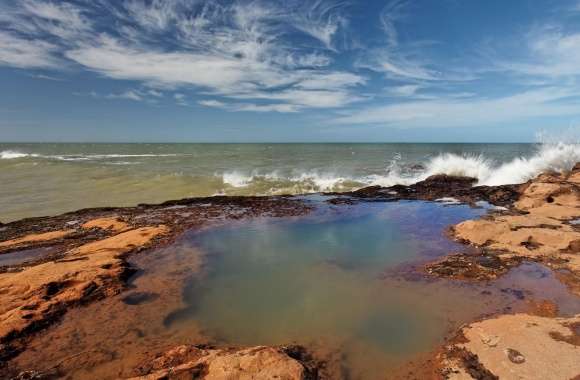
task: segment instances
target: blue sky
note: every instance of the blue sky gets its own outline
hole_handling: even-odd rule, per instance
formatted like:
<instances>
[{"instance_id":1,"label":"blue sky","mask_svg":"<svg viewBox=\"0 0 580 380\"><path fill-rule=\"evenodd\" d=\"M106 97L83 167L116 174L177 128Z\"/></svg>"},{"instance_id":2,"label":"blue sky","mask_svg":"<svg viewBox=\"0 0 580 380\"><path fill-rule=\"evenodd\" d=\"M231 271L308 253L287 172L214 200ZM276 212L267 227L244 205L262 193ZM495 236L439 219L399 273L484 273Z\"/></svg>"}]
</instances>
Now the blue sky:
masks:
<instances>
[{"instance_id":1,"label":"blue sky","mask_svg":"<svg viewBox=\"0 0 580 380\"><path fill-rule=\"evenodd\" d=\"M481 1L439 0L352 0L221 1L217 0L76 0L72 1L0 0L0 141L168 141L172 142L223 141L229 142L266 141L412 141L504 142L533 141L539 131L553 134L580 128L580 1L495 0Z\"/></svg>"}]
</instances>

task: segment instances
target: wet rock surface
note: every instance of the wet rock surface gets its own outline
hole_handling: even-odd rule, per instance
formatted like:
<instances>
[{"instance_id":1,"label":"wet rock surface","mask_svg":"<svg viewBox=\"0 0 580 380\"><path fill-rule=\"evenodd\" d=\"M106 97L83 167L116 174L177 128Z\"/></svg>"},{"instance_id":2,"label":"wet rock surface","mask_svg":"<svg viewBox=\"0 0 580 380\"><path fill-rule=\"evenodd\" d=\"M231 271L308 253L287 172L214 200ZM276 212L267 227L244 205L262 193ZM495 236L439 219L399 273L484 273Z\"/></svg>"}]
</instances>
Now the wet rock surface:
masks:
<instances>
[{"instance_id":1,"label":"wet rock surface","mask_svg":"<svg viewBox=\"0 0 580 380\"><path fill-rule=\"evenodd\" d=\"M313 380L318 379L317 363L313 362L305 353L304 349L298 346L282 347L272 347L260 346L243 349L220 349L189 346L184 345L174 348L158 357L145 363L135 370L139 375L130 379L136 380L187 379L195 378L212 379L269 379L292 380Z\"/></svg>"},{"instance_id":2,"label":"wet rock surface","mask_svg":"<svg viewBox=\"0 0 580 380\"><path fill-rule=\"evenodd\" d=\"M544 174L520 187L521 194L507 212L495 213L479 220L466 221L453 227L451 233L454 238L478 249L474 255L451 255L438 262L428 264L425 269L429 273L436 276L464 280L489 281L503 275L511 268L525 261L539 262L555 270L557 278L569 287L570 291L580 297L580 231L573 221L580 217L580 164L569 173L554 173ZM556 318L557 308L548 302L532 302L531 314L503 315L486 319L464 327L442 355L442 376L448 379L509 379L513 378L538 379L575 379L580 376L579 315L566 318Z\"/></svg>"},{"instance_id":3,"label":"wet rock surface","mask_svg":"<svg viewBox=\"0 0 580 380\"><path fill-rule=\"evenodd\" d=\"M580 229L569 221L580 217L580 183L578 179L580 172L578 164L571 173L559 174L544 174L521 186L521 194L515 201L508 211L495 212L480 220L469 220L452 227L450 232L452 237L461 242L471 245L477 249L477 253L473 255L451 255L438 262L427 265L426 272L439 276L463 279L492 280L505 273L511 268L524 261L540 262L557 271L561 280L567 284L572 292L580 295L578 280L580 276Z\"/></svg>"},{"instance_id":4,"label":"wet rock surface","mask_svg":"<svg viewBox=\"0 0 580 380\"><path fill-rule=\"evenodd\" d=\"M72 307L83 305L120 293L127 288L127 280L137 269L130 266L127 260L130 255L150 248L162 246L172 241L183 231L229 220L261 216L295 216L309 212L309 206L303 202L283 197L230 197L216 197L209 199L191 199L167 202L159 205L142 205L131 208L112 208L88 209L53 217L32 218L2 225L0 232L0 256L5 254L17 257L18 253L41 248L50 249L50 253L38 255L33 259L24 262L0 267L0 363L4 363L26 348L29 338L58 321ZM129 303L146 302L152 298L132 295L128 299Z\"/></svg>"},{"instance_id":5,"label":"wet rock surface","mask_svg":"<svg viewBox=\"0 0 580 380\"><path fill-rule=\"evenodd\" d=\"M332 203L351 202L359 200L391 201L404 200L421 200L434 201L443 198L453 198L461 202L473 204L479 201L485 201L493 204L497 206L504 206L511 205L514 201L518 199L523 185L484 186L473 186L478 180L474 178L443 175L433 175L422 181L409 186L397 185L389 187L373 186L364 188L356 191L344 193L326 193L329 195L341 195L328 201ZM350 200L344 197L350 197Z\"/></svg>"},{"instance_id":6,"label":"wet rock surface","mask_svg":"<svg viewBox=\"0 0 580 380\"><path fill-rule=\"evenodd\" d=\"M0 266L0 362L6 363L27 348L34 336L60 320L72 308L120 294L128 289L127 279L138 269L130 265L128 258L136 253L168 244L184 231L203 228L229 220L257 217L289 217L303 215L313 208L298 197L275 197L220 197L187 199L137 207L87 209L52 217L33 218L0 225L0 256L38 249L47 249L42 254L25 261ZM571 173L543 175L525 184L490 187L474 185L476 179L439 175L410 186L371 187L348 193L330 194L328 202L338 207L364 201L435 200L450 198L473 205L482 200L506 208L501 211L494 211L480 220L463 222L450 230L452 237L475 248L472 254L454 254L426 266L424 270L429 276L474 281L488 281L496 279L524 261L540 262L555 270L559 279L580 296L580 225L573 222L580 217L580 164ZM538 315L517 314L496 317L466 326L434 363L438 374L445 378L480 379L508 378L514 373L525 378L572 378L580 373L578 343L579 316L571 318L554 318L558 311L550 305L537 305ZM142 379L181 378L323 379L320 370L324 365L311 359L303 348L296 346L282 347L218 348L207 346L180 345L162 354L154 353L133 369L133 377ZM123 294L123 302L133 308L163 298L153 289L148 292ZM25 371L6 378L60 378L60 372ZM540 355L549 346L550 364ZM544 377L549 371L557 371L559 377Z\"/></svg>"}]
</instances>

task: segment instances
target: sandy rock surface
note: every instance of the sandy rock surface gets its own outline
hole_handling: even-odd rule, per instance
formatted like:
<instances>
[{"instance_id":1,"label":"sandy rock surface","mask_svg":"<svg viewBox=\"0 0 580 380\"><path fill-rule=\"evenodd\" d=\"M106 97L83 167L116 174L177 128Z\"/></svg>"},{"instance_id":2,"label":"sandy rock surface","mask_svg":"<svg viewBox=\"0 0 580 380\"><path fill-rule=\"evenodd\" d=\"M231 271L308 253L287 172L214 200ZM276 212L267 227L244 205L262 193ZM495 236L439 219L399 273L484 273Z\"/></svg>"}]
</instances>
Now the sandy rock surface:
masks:
<instances>
[{"instance_id":1,"label":"sandy rock surface","mask_svg":"<svg viewBox=\"0 0 580 380\"><path fill-rule=\"evenodd\" d=\"M506 315L470 324L461 331L463 342L448 347L445 360L447 366L446 377L453 380L479 378L520 379L541 380L549 379L562 380L576 379L580 374L580 315L569 318L548 318L522 314Z\"/></svg>"},{"instance_id":2,"label":"sandy rock surface","mask_svg":"<svg viewBox=\"0 0 580 380\"><path fill-rule=\"evenodd\" d=\"M1 357L10 357L19 350L18 345L14 346L15 340L35 330L39 330L64 313L67 307L120 291L123 285L122 281L128 274L124 255L136 249L145 247L158 237L168 233L167 227L161 225L138 228L106 238L81 245L64 253L59 259L23 268L19 270L0 273L0 327ZM28 243L40 240L28 237ZM55 239L61 237L61 233L53 235ZM12 244L23 244L18 239Z\"/></svg>"},{"instance_id":3,"label":"sandy rock surface","mask_svg":"<svg viewBox=\"0 0 580 380\"><path fill-rule=\"evenodd\" d=\"M289 348L280 348L260 346L237 350L211 349L198 348L191 346L179 346L169 351L142 367L139 371L148 373L131 379L134 380L188 379L195 378L210 380L267 380L271 379L292 380L314 379L316 375L298 360L293 358L288 355Z\"/></svg>"}]
</instances>

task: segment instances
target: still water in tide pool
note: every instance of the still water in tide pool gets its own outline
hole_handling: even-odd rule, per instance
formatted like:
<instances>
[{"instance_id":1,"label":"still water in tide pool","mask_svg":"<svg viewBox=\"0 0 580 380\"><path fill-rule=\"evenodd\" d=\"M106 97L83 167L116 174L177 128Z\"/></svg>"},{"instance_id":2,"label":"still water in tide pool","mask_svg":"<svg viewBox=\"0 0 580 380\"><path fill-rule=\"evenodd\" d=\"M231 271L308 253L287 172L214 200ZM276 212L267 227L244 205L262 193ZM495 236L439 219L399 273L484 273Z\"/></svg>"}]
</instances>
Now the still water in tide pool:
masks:
<instances>
[{"instance_id":1,"label":"still water in tide pool","mask_svg":"<svg viewBox=\"0 0 580 380\"><path fill-rule=\"evenodd\" d=\"M189 283L185 289L185 298L191 306L170 322L173 328L195 319L217 339L225 343L246 345L299 343L334 356L341 362L341 377L360 379L384 378L385 373L417 354L431 350L441 341L454 321L471 318L491 306L482 302L481 289L458 286L442 281L412 281L401 279L402 267L411 262L421 262L463 248L443 236L444 227L482 214L485 210L459 206L448 207L428 202L363 203L352 207L330 208L311 217L294 221L264 220L232 225L189 236L187 241L207 254L209 273L202 281Z\"/></svg>"},{"instance_id":2,"label":"still water in tide pool","mask_svg":"<svg viewBox=\"0 0 580 380\"><path fill-rule=\"evenodd\" d=\"M327 378L350 380L408 379L408 362L422 363L459 326L489 314L528 311L532 300L548 300L554 302L563 316L580 313L580 300L569 292L549 269L533 263L525 263L497 280L487 283L471 283L424 277L412 268L450 253L468 250L446 238L444 232L447 226L483 215L487 210L464 206L425 202L374 202L335 206L324 202L324 196L306 196L304 201L312 203L316 210L306 216L245 220L187 233L171 245L130 257L131 263L140 270L130 281L126 292L87 306L70 310L61 322L33 340L30 348L14 359L21 368L45 370L55 363L64 363L61 368L68 378L109 380L134 376L134 369L153 355L182 344L210 344L218 347L301 344L319 360L325 360ZM22 260L35 260L51 251L25 251ZM5 260L17 260L16 255Z\"/></svg>"}]
</instances>

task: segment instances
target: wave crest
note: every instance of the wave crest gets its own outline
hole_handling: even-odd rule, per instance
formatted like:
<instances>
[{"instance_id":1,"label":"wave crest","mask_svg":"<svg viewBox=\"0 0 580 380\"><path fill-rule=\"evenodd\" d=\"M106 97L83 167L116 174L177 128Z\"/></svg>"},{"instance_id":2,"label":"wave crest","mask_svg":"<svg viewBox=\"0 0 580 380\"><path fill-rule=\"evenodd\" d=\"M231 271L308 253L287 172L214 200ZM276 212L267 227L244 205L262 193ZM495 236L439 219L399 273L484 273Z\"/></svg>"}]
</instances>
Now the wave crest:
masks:
<instances>
[{"instance_id":1,"label":"wave crest","mask_svg":"<svg viewBox=\"0 0 580 380\"><path fill-rule=\"evenodd\" d=\"M35 155L12 150L6 150L0 152L0 159L15 159L29 157L33 157L37 155Z\"/></svg>"},{"instance_id":2,"label":"wave crest","mask_svg":"<svg viewBox=\"0 0 580 380\"><path fill-rule=\"evenodd\" d=\"M419 180L424 179L431 175L438 174L443 174L473 177L478 179L478 185L485 185L492 186L522 183L533 178L543 172L551 171L562 172L571 170L575 164L580 161L580 144L573 143L569 144L560 142L552 144L541 144L536 154L528 158L518 157L509 162L498 165L491 159L481 156L461 156L448 153L435 157L428 163L426 173L421 176Z\"/></svg>"}]
</instances>

